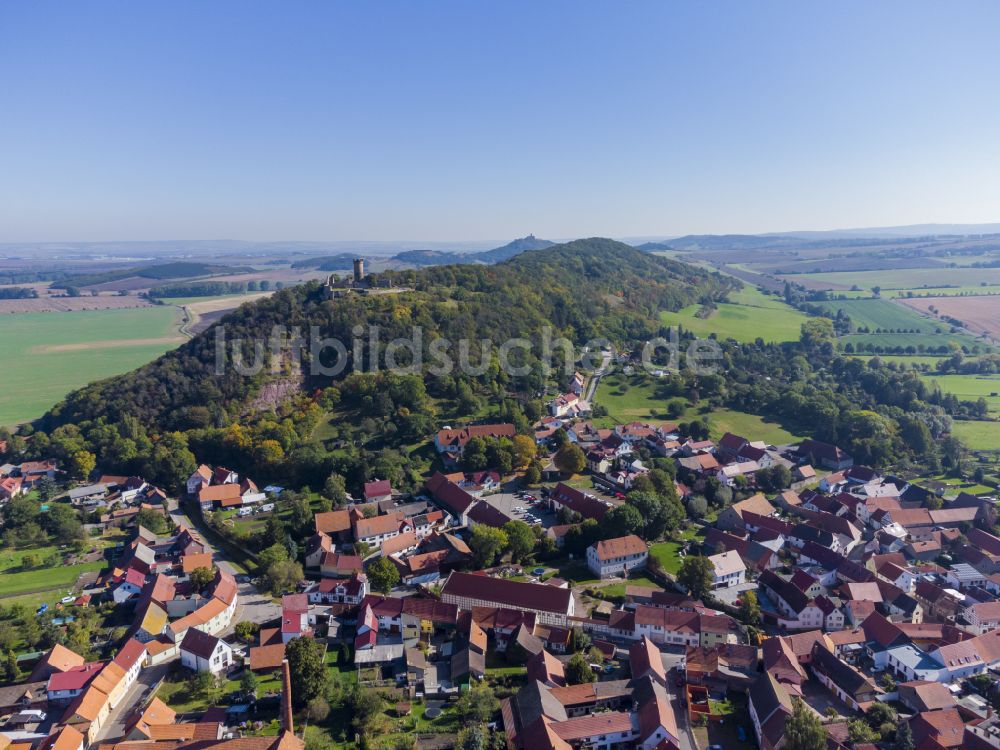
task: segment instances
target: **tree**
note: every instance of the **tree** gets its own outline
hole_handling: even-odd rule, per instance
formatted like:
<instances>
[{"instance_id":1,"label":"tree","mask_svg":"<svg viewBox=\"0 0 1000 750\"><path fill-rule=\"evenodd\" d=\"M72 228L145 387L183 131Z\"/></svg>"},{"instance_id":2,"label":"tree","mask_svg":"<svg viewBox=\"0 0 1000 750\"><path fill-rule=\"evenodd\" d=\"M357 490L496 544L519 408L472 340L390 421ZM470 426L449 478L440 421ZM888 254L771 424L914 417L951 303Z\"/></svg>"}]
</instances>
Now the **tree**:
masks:
<instances>
[{"instance_id":1,"label":"tree","mask_svg":"<svg viewBox=\"0 0 1000 750\"><path fill-rule=\"evenodd\" d=\"M753 627L759 627L761 620L761 612L756 593L752 590L747 590L741 594L740 616L742 621L747 625Z\"/></svg>"},{"instance_id":2,"label":"tree","mask_svg":"<svg viewBox=\"0 0 1000 750\"><path fill-rule=\"evenodd\" d=\"M270 591L275 595L283 594L294 588L303 578L303 570L301 564L291 560L286 560L275 563L268 568L265 575Z\"/></svg>"},{"instance_id":3,"label":"tree","mask_svg":"<svg viewBox=\"0 0 1000 750\"><path fill-rule=\"evenodd\" d=\"M687 555L682 563L677 576L677 580L690 594L694 599L702 599L711 589L714 578L714 566L708 558L703 556Z\"/></svg>"},{"instance_id":4,"label":"tree","mask_svg":"<svg viewBox=\"0 0 1000 750\"><path fill-rule=\"evenodd\" d=\"M189 688L192 693L212 705L217 704L222 695L222 687L219 678L210 672L199 672L193 676L189 682Z\"/></svg>"},{"instance_id":5,"label":"tree","mask_svg":"<svg viewBox=\"0 0 1000 750\"><path fill-rule=\"evenodd\" d=\"M572 685L595 682L597 678L583 653L575 653L567 663L565 669L565 677L568 685Z\"/></svg>"},{"instance_id":6,"label":"tree","mask_svg":"<svg viewBox=\"0 0 1000 750\"><path fill-rule=\"evenodd\" d=\"M379 557L368 566L367 574L373 590L377 591L383 594L388 594L400 581L400 575L398 569L388 557Z\"/></svg>"},{"instance_id":7,"label":"tree","mask_svg":"<svg viewBox=\"0 0 1000 750\"><path fill-rule=\"evenodd\" d=\"M258 624L250 621L240 621L235 625L234 630L235 635L244 643L251 643L255 638L260 628Z\"/></svg>"},{"instance_id":8,"label":"tree","mask_svg":"<svg viewBox=\"0 0 1000 750\"><path fill-rule=\"evenodd\" d=\"M793 710L791 716L786 720L784 729L785 743L784 750L825 750L827 746L826 735L819 718L802 700L796 697L793 701Z\"/></svg>"},{"instance_id":9,"label":"tree","mask_svg":"<svg viewBox=\"0 0 1000 750\"><path fill-rule=\"evenodd\" d=\"M511 556L512 562L520 562L529 556L535 548L536 539L530 526L521 520L513 520L504 524L502 529L506 535Z\"/></svg>"},{"instance_id":10,"label":"tree","mask_svg":"<svg viewBox=\"0 0 1000 750\"><path fill-rule=\"evenodd\" d=\"M915 750L915 743L909 723L905 721L898 724L896 731L894 744L893 746L894 750Z\"/></svg>"},{"instance_id":11,"label":"tree","mask_svg":"<svg viewBox=\"0 0 1000 750\"><path fill-rule=\"evenodd\" d=\"M456 704L456 710L466 723L483 723L489 721L494 714L499 711L500 705L491 688L484 682L461 694Z\"/></svg>"},{"instance_id":12,"label":"tree","mask_svg":"<svg viewBox=\"0 0 1000 750\"><path fill-rule=\"evenodd\" d=\"M346 484L343 476L333 473L327 479L324 485L323 495L329 499L335 506L344 506L347 502Z\"/></svg>"},{"instance_id":13,"label":"tree","mask_svg":"<svg viewBox=\"0 0 1000 750\"><path fill-rule=\"evenodd\" d=\"M872 728L865 720L858 719L848 721L848 731L851 742L855 744L872 743L876 742L881 738L879 733Z\"/></svg>"},{"instance_id":14,"label":"tree","mask_svg":"<svg viewBox=\"0 0 1000 750\"><path fill-rule=\"evenodd\" d=\"M322 695L327 685L327 675L321 646L318 641L311 638L297 637L286 643L285 652L289 668L293 701L296 707L300 709L308 705L313 699Z\"/></svg>"},{"instance_id":15,"label":"tree","mask_svg":"<svg viewBox=\"0 0 1000 750\"><path fill-rule=\"evenodd\" d=\"M529 485L535 485L539 483L541 479L541 468L537 462L532 462L525 471L524 478L525 483Z\"/></svg>"},{"instance_id":16,"label":"tree","mask_svg":"<svg viewBox=\"0 0 1000 750\"><path fill-rule=\"evenodd\" d=\"M196 590L201 591L215 580L216 575L214 569L209 567L199 567L192 571L190 575L191 583L195 586Z\"/></svg>"},{"instance_id":17,"label":"tree","mask_svg":"<svg viewBox=\"0 0 1000 750\"><path fill-rule=\"evenodd\" d=\"M574 443L567 441L555 454L553 460L556 467L563 473L569 475L580 473L586 467L586 459L582 450Z\"/></svg>"},{"instance_id":18,"label":"tree","mask_svg":"<svg viewBox=\"0 0 1000 750\"><path fill-rule=\"evenodd\" d=\"M883 725L896 725L898 721L898 716L896 710L888 704L876 701L871 706L864 718L873 729L880 731Z\"/></svg>"},{"instance_id":19,"label":"tree","mask_svg":"<svg viewBox=\"0 0 1000 750\"><path fill-rule=\"evenodd\" d=\"M323 696L316 696L310 701L306 707L306 715L309 720L315 723L320 722L326 719L330 712L330 706Z\"/></svg>"},{"instance_id":20,"label":"tree","mask_svg":"<svg viewBox=\"0 0 1000 750\"><path fill-rule=\"evenodd\" d=\"M240 681L240 690L249 695L256 695L259 684L258 678L251 669L245 668Z\"/></svg>"},{"instance_id":21,"label":"tree","mask_svg":"<svg viewBox=\"0 0 1000 750\"><path fill-rule=\"evenodd\" d=\"M4 659L4 673L6 681L13 682L17 680L20 676L20 670L16 654L13 650L7 649Z\"/></svg>"},{"instance_id":22,"label":"tree","mask_svg":"<svg viewBox=\"0 0 1000 750\"><path fill-rule=\"evenodd\" d=\"M288 553L286 548L283 544L275 543L262 551L259 555L259 564L265 571L277 563L288 561Z\"/></svg>"},{"instance_id":23,"label":"tree","mask_svg":"<svg viewBox=\"0 0 1000 750\"><path fill-rule=\"evenodd\" d=\"M71 454L69 461L69 470L72 476L78 479L86 480L94 470L96 466L96 458L94 454L85 450L80 450Z\"/></svg>"},{"instance_id":24,"label":"tree","mask_svg":"<svg viewBox=\"0 0 1000 750\"><path fill-rule=\"evenodd\" d=\"M606 514L602 524L604 532L608 538L614 538L636 534L643 530L644 524L644 518L637 509L631 505L623 504L610 509Z\"/></svg>"},{"instance_id":25,"label":"tree","mask_svg":"<svg viewBox=\"0 0 1000 750\"><path fill-rule=\"evenodd\" d=\"M502 529L486 526L478 523L473 529L470 539L469 546L473 554L475 564L479 568L489 567L493 565L495 559L508 545L507 535Z\"/></svg>"},{"instance_id":26,"label":"tree","mask_svg":"<svg viewBox=\"0 0 1000 750\"><path fill-rule=\"evenodd\" d=\"M456 739L455 748L458 750L489 750L489 746L486 732L482 726L477 724L465 728L460 731Z\"/></svg>"},{"instance_id":27,"label":"tree","mask_svg":"<svg viewBox=\"0 0 1000 750\"><path fill-rule=\"evenodd\" d=\"M153 508L141 508L136 515L136 523L141 526L158 535L165 534L170 531L170 525L164 514Z\"/></svg>"},{"instance_id":28,"label":"tree","mask_svg":"<svg viewBox=\"0 0 1000 750\"><path fill-rule=\"evenodd\" d=\"M515 435L512 439L514 460L513 461L515 468L520 468L527 467L535 457L537 448L534 438L525 435Z\"/></svg>"}]
</instances>

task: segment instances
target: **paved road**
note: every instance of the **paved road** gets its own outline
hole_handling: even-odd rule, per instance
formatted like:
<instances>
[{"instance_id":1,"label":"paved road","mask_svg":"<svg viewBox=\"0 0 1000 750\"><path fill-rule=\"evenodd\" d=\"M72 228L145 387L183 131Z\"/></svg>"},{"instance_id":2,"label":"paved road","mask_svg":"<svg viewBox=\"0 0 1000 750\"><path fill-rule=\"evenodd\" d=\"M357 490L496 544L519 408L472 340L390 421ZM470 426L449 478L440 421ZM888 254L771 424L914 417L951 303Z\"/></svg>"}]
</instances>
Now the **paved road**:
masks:
<instances>
[{"instance_id":1,"label":"paved road","mask_svg":"<svg viewBox=\"0 0 1000 750\"><path fill-rule=\"evenodd\" d=\"M133 709L137 706L142 706L147 699L149 690L166 675L171 665L170 661L158 665L142 669L135 683L120 703L111 712L106 722L98 734L96 740L100 741L106 738L118 738L124 734L124 725L130 719Z\"/></svg>"},{"instance_id":2,"label":"paved road","mask_svg":"<svg viewBox=\"0 0 1000 750\"><path fill-rule=\"evenodd\" d=\"M672 671L684 660L684 654L662 653L662 658L668 677L667 689L672 701L679 732L680 750L699 750L690 723L686 707L680 704L680 695L683 688L678 688L675 683L676 672Z\"/></svg>"},{"instance_id":3,"label":"paved road","mask_svg":"<svg viewBox=\"0 0 1000 750\"><path fill-rule=\"evenodd\" d=\"M260 624L280 617L281 611L280 605L276 604L269 595L261 593L252 582L238 583L238 604L230 625L221 635L229 634L233 629L236 623L246 620ZM214 559L220 568L236 576L242 575L241 571L237 570L227 558L224 551L214 547L207 536L202 535L206 545L212 552ZM179 508L175 508L169 512L175 524L196 528L190 519Z\"/></svg>"}]
</instances>

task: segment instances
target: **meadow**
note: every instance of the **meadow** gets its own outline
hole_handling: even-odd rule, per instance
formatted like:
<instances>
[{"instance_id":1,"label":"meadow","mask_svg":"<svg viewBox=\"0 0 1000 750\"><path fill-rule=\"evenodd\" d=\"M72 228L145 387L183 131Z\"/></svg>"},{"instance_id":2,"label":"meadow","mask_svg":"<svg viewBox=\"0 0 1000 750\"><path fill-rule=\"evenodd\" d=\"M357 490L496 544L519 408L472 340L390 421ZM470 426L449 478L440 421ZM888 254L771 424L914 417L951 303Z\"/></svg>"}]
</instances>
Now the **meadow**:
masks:
<instances>
[{"instance_id":1,"label":"meadow","mask_svg":"<svg viewBox=\"0 0 1000 750\"><path fill-rule=\"evenodd\" d=\"M922 376L927 382L937 384L944 393L951 393L964 400L974 401L981 397L986 400L991 416L1000 419L1000 375L987 376L971 375L926 375ZM953 433L972 450L1000 451L1000 421L956 421L954 421Z\"/></svg>"},{"instance_id":2,"label":"meadow","mask_svg":"<svg viewBox=\"0 0 1000 750\"><path fill-rule=\"evenodd\" d=\"M682 397L663 397L657 395L657 382L652 378L637 377L628 378L617 373L601 380L594 401L608 410L607 417L598 417L593 420L595 425L602 428L634 421L689 421L693 419L708 419L711 438L717 439L727 432L743 435L752 440L761 440L776 445L796 443L802 439L776 423L768 421L757 415L729 409L719 409L703 412L700 408L689 405ZM667 404L682 400L685 406L679 416L672 419L667 416ZM626 391L622 391L622 383L626 384Z\"/></svg>"},{"instance_id":3,"label":"meadow","mask_svg":"<svg viewBox=\"0 0 1000 750\"><path fill-rule=\"evenodd\" d=\"M701 305L693 305L676 312L661 312L661 321L667 326L680 326L700 337L706 338L713 333L720 339L732 339L742 342L753 342L759 337L768 342L784 342L798 340L802 323L807 319L806 315L791 307L778 297L767 295L750 286L745 286L742 290L730 294L728 302L720 303L708 317L698 317Z\"/></svg>"},{"instance_id":4,"label":"meadow","mask_svg":"<svg viewBox=\"0 0 1000 750\"><path fill-rule=\"evenodd\" d=\"M0 425L10 426L37 418L72 390L90 382L128 371L144 364L175 347L184 340L177 329L182 314L178 308L170 306L155 306L137 309L84 311L63 313L29 313L5 315L0 323L0 346L6 353L0 397Z\"/></svg>"}]
</instances>

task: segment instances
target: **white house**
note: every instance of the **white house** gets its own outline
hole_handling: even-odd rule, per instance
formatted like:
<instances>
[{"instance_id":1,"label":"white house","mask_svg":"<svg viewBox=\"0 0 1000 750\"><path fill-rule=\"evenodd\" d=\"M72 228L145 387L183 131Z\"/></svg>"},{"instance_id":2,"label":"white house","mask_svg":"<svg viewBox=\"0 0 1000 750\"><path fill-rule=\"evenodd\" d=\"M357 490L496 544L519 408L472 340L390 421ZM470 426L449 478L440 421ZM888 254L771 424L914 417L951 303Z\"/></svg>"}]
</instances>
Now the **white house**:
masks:
<instances>
[{"instance_id":1,"label":"white house","mask_svg":"<svg viewBox=\"0 0 1000 750\"><path fill-rule=\"evenodd\" d=\"M180 656L182 665L194 671L201 672L210 672L217 675L228 670L234 663L232 649L226 642L219 638L192 627L188 629L180 646Z\"/></svg>"},{"instance_id":2,"label":"white house","mask_svg":"<svg viewBox=\"0 0 1000 750\"><path fill-rule=\"evenodd\" d=\"M648 548L644 541L635 534L622 537L600 541L590 546L587 550L587 561L589 569L601 578L625 574L634 569L644 567L648 559Z\"/></svg>"},{"instance_id":3,"label":"white house","mask_svg":"<svg viewBox=\"0 0 1000 750\"><path fill-rule=\"evenodd\" d=\"M713 566L713 588L727 588L740 585L746 582L746 567L738 553L734 549L726 552L710 556L709 560Z\"/></svg>"}]
</instances>

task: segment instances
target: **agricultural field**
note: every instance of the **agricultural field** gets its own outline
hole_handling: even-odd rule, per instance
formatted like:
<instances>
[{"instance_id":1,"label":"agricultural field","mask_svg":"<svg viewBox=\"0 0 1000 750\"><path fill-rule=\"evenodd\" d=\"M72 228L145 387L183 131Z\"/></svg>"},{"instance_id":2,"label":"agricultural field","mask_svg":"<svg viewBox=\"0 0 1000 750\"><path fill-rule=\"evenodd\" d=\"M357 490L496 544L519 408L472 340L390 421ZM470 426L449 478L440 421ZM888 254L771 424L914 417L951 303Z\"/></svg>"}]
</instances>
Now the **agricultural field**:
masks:
<instances>
[{"instance_id":1,"label":"agricultural field","mask_svg":"<svg viewBox=\"0 0 1000 750\"><path fill-rule=\"evenodd\" d=\"M976 333L984 333L996 340L1000 340L1000 296L983 296L909 298L900 300L900 303L923 314L945 316L961 321L965 328Z\"/></svg>"},{"instance_id":2,"label":"agricultural field","mask_svg":"<svg viewBox=\"0 0 1000 750\"><path fill-rule=\"evenodd\" d=\"M676 312L663 312L660 319L668 326L679 326L704 339L713 333L720 339L730 338L742 342L751 342L760 337L769 342L782 342L798 340L802 323L807 319L806 315L791 307L778 297L764 294L754 287L747 286L729 295L729 302L721 303L706 317L698 317L701 305L693 305Z\"/></svg>"},{"instance_id":3,"label":"agricultural field","mask_svg":"<svg viewBox=\"0 0 1000 750\"><path fill-rule=\"evenodd\" d=\"M840 309L850 317L854 330L868 329L840 337L842 345L851 344L856 351L859 346L901 350L911 348L913 353L932 351L945 352L952 343L969 351L989 348L988 342L964 333L950 333L951 327L947 322L929 318L897 301L875 298L836 300L814 303L827 311L832 318Z\"/></svg>"},{"instance_id":4,"label":"agricultural field","mask_svg":"<svg viewBox=\"0 0 1000 750\"><path fill-rule=\"evenodd\" d=\"M151 306L139 309L82 311L70 313L27 313L4 316L0 325L0 345L7 354L0 393L0 425L8 426L37 418L72 390L90 382L128 371L149 362L185 340L178 328L181 317L179 308L168 306Z\"/></svg>"},{"instance_id":5,"label":"agricultural field","mask_svg":"<svg viewBox=\"0 0 1000 750\"><path fill-rule=\"evenodd\" d=\"M964 400L974 401L981 397L986 400L991 416L1000 420L1000 376L970 375L923 375L924 379L939 386L946 393L951 393ZM953 433L972 450L1000 450L1000 421L961 421L955 420Z\"/></svg>"},{"instance_id":6,"label":"agricultural field","mask_svg":"<svg viewBox=\"0 0 1000 750\"><path fill-rule=\"evenodd\" d=\"M869 290L877 286L884 290L894 289L919 291L944 286L977 286L981 284L1000 285L1000 268L911 268L890 270L833 272L779 275L778 278L817 289L845 290L854 287Z\"/></svg>"}]
</instances>

